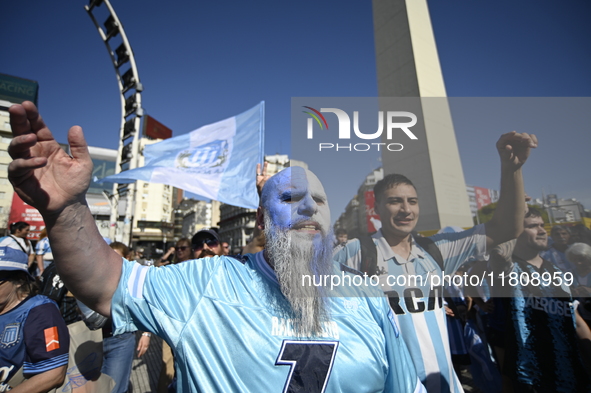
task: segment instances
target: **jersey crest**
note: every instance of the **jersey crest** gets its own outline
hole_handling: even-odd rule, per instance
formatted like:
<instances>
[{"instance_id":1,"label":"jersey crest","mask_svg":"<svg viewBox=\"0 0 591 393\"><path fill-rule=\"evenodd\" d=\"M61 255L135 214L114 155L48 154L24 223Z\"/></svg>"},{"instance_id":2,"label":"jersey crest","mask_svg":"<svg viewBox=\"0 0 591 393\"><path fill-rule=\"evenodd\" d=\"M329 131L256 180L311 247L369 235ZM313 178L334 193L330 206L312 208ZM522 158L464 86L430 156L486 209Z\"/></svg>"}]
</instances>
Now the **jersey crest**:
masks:
<instances>
[{"instance_id":1,"label":"jersey crest","mask_svg":"<svg viewBox=\"0 0 591 393\"><path fill-rule=\"evenodd\" d=\"M0 348L5 349L15 345L19 342L19 334L21 323L14 323L6 325L0 339Z\"/></svg>"}]
</instances>

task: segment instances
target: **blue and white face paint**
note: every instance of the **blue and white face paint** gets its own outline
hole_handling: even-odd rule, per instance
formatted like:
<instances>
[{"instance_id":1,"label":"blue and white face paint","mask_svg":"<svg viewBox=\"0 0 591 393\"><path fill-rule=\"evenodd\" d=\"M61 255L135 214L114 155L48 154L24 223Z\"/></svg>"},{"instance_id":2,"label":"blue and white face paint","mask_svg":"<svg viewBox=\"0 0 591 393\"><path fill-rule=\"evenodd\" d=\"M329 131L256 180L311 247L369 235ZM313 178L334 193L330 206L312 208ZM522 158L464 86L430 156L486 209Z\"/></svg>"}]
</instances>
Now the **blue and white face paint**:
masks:
<instances>
[{"instance_id":1,"label":"blue and white face paint","mask_svg":"<svg viewBox=\"0 0 591 393\"><path fill-rule=\"evenodd\" d=\"M270 264L274 267L281 290L291 306L289 311L294 330L302 337L312 337L321 333L323 324L329 319L323 288L303 284L302 277L324 276L330 273L332 265L332 238L330 228L330 213L325 192L318 178L311 172L299 167L291 167L272 177L265 186L262 193L266 250Z\"/></svg>"},{"instance_id":2,"label":"blue and white face paint","mask_svg":"<svg viewBox=\"0 0 591 393\"><path fill-rule=\"evenodd\" d=\"M264 188L262 197L264 201L264 207L271 221L279 228L313 236L318 235L326 236L330 228L330 212L326 195L320 180L311 172L301 167L290 167L271 178Z\"/></svg>"}]
</instances>

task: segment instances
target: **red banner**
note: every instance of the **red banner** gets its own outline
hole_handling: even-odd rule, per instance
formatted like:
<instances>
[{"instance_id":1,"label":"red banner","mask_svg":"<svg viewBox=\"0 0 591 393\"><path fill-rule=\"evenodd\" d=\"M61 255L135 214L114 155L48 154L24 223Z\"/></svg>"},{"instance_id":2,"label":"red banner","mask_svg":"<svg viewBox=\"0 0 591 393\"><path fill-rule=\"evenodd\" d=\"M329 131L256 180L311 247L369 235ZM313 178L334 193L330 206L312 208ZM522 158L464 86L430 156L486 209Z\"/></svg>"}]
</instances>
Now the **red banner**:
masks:
<instances>
[{"instance_id":1,"label":"red banner","mask_svg":"<svg viewBox=\"0 0 591 393\"><path fill-rule=\"evenodd\" d=\"M20 221L27 222L30 226L30 232L28 236L28 240L38 240L41 230L46 227L41 215L38 210L24 202L15 192L13 196L12 204L9 217L9 224Z\"/></svg>"},{"instance_id":2,"label":"red banner","mask_svg":"<svg viewBox=\"0 0 591 393\"><path fill-rule=\"evenodd\" d=\"M492 203L489 191L489 189L475 186L474 189L477 206L477 210Z\"/></svg>"},{"instance_id":3,"label":"red banner","mask_svg":"<svg viewBox=\"0 0 591 393\"><path fill-rule=\"evenodd\" d=\"M172 137L172 130L162 124L153 118L148 115L147 114L144 118L143 128L144 126L143 134L148 137L156 139L167 139Z\"/></svg>"},{"instance_id":4,"label":"red banner","mask_svg":"<svg viewBox=\"0 0 591 393\"><path fill-rule=\"evenodd\" d=\"M379 216L375 212L374 207L375 203L375 199L373 190L365 192L365 202L366 222L368 230L368 233L372 233L377 231L381 226L381 222Z\"/></svg>"}]
</instances>

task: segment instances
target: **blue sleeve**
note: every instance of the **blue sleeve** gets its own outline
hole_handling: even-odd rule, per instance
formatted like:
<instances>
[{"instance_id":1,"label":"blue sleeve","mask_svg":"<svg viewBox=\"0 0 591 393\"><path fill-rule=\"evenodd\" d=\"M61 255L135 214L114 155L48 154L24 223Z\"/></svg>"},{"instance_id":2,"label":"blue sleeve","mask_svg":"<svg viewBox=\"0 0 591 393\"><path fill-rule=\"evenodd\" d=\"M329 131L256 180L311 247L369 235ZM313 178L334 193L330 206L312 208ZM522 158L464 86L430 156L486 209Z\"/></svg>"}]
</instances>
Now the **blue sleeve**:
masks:
<instances>
[{"instance_id":1,"label":"blue sleeve","mask_svg":"<svg viewBox=\"0 0 591 393\"><path fill-rule=\"evenodd\" d=\"M153 332L162 337L169 337L173 342L177 340L184 327L195 311L209 282L212 272L221 261L219 257L187 261L179 264L160 267L152 267L144 266L134 262L123 260L122 274L117 288L112 299L111 308L111 315L113 320L114 334L118 334L139 330Z\"/></svg>"},{"instance_id":2,"label":"blue sleeve","mask_svg":"<svg viewBox=\"0 0 591 393\"><path fill-rule=\"evenodd\" d=\"M386 346L386 353L389 366L384 392L393 393L409 392L420 393L427 392L418 377L415 366L404 341L400 335L398 324L394 313L388 303L386 297L382 296L381 297L368 299L369 301L378 303L377 310L373 311L377 320L381 327L385 338Z\"/></svg>"},{"instance_id":3,"label":"blue sleeve","mask_svg":"<svg viewBox=\"0 0 591 393\"><path fill-rule=\"evenodd\" d=\"M32 309L27 317L23 330L24 339L26 348L26 356L23 368L24 374L39 374L68 364L69 348L70 338L68 329L62 317L56 304L54 302L42 304Z\"/></svg>"},{"instance_id":4,"label":"blue sleeve","mask_svg":"<svg viewBox=\"0 0 591 393\"><path fill-rule=\"evenodd\" d=\"M356 270L360 270L361 260L361 250L360 241L357 239L352 239L342 248L336 252L333 256L333 260L344 265L352 268Z\"/></svg>"},{"instance_id":5,"label":"blue sleeve","mask_svg":"<svg viewBox=\"0 0 591 393\"><path fill-rule=\"evenodd\" d=\"M452 274L463 264L471 258L477 258L486 254L486 237L484 223L469 229L458 233L444 233L431 236L430 239L435 242L442 254L444 261L444 269L446 274Z\"/></svg>"}]
</instances>

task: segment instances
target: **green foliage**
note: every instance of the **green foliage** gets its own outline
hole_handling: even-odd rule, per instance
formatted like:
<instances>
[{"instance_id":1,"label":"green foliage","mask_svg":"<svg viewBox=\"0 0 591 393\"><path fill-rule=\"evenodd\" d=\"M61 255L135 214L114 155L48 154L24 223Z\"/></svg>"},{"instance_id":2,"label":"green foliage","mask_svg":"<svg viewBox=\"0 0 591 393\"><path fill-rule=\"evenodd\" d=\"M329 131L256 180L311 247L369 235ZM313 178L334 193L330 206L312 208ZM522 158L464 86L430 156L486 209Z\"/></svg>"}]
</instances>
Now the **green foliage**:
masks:
<instances>
[{"instance_id":1,"label":"green foliage","mask_svg":"<svg viewBox=\"0 0 591 393\"><path fill-rule=\"evenodd\" d=\"M478 211L478 218L480 223L485 223L489 221L493 217L495 210L496 212L497 203L493 203L483 207ZM542 212L542 217L545 223L549 223L548 213L542 206L538 205L530 205L535 207ZM474 217L474 223L477 223L476 217Z\"/></svg>"}]
</instances>

